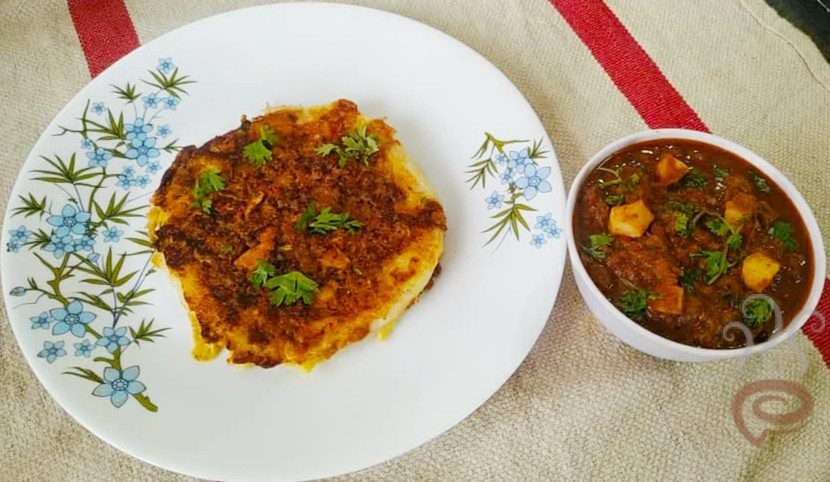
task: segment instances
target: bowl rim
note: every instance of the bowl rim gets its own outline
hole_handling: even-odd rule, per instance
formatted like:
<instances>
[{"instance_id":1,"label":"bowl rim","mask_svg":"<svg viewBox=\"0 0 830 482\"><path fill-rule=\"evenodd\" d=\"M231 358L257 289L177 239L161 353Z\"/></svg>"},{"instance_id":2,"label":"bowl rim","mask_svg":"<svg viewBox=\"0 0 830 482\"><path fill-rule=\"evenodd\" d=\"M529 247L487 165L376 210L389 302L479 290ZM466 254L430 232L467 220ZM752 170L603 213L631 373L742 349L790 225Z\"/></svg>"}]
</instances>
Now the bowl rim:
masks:
<instances>
[{"instance_id":1,"label":"bowl rim","mask_svg":"<svg viewBox=\"0 0 830 482\"><path fill-rule=\"evenodd\" d=\"M758 154L736 143L710 133L680 128L664 128L647 130L627 135L609 143L588 159L571 183L566 203L567 229L567 242L574 275L586 280L585 286L594 298L621 324L635 336L656 345L660 345L673 352L682 354L686 358L706 359L711 361L750 356L768 350L781 343L797 332L813 316L822 292L826 273L826 257L822 238L815 216L800 192L786 176ZM725 150L741 158L765 174L782 189L792 202L805 224L811 243L814 266L809 295L801 310L794 315L789 325L763 342L739 348L729 349L704 348L687 345L668 339L645 328L627 317L612 304L598 288L583 265L576 244L573 227L576 200L587 175L611 155L630 145L661 139L680 139L705 143Z\"/></svg>"}]
</instances>

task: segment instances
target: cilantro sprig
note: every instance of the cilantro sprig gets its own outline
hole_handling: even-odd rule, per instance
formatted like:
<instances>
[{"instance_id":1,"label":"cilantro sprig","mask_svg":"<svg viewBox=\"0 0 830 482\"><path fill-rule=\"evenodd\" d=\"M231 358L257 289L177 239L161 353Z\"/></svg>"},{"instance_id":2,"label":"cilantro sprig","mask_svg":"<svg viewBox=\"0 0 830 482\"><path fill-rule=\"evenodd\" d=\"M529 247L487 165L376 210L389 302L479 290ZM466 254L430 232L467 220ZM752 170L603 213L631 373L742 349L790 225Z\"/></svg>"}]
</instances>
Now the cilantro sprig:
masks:
<instances>
[{"instance_id":1,"label":"cilantro sprig","mask_svg":"<svg viewBox=\"0 0 830 482\"><path fill-rule=\"evenodd\" d=\"M687 237L691 234L695 227L701 211L693 204L689 202L673 201L669 201L666 205L667 209L674 213L674 229L677 234L682 237Z\"/></svg>"},{"instance_id":2,"label":"cilantro sprig","mask_svg":"<svg viewBox=\"0 0 830 482\"><path fill-rule=\"evenodd\" d=\"M315 293L318 289L318 284L314 281L298 271L291 271L285 274L272 277L266 281L264 286L271 291L269 295L269 301L273 306L289 305L301 300L304 304L309 305L313 302Z\"/></svg>"},{"instance_id":3,"label":"cilantro sprig","mask_svg":"<svg viewBox=\"0 0 830 482\"><path fill-rule=\"evenodd\" d=\"M602 199L610 206L616 206L625 203L625 196L621 194L606 194Z\"/></svg>"},{"instance_id":4,"label":"cilantro sprig","mask_svg":"<svg viewBox=\"0 0 830 482\"><path fill-rule=\"evenodd\" d=\"M747 327L754 328L760 326L770 320L773 314L773 309L769 301L763 298L753 298L743 304L742 308L743 322Z\"/></svg>"},{"instance_id":5,"label":"cilantro sprig","mask_svg":"<svg viewBox=\"0 0 830 482\"><path fill-rule=\"evenodd\" d=\"M303 231L307 229L310 222L314 220L317 214L315 202L311 201L307 206L306 210L302 213L298 219L295 224L295 229L298 231Z\"/></svg>"},{"instance_id":6,"label":"cilantro sprig","mask_svg":"<svg viewBox=\"0 0 830 482\"><path fill-rule=\"evenodd\" d=\"M726 246L730 249L734 251L740 250L743 242L743 238L739 231L734 231L729 234L726 240Z\"/></svg>"},{"instance_id":7,"label":"cilantro sprig","mask_svg":"<svg viewBox=\"0 0 830 482\"><path fill-rule=\"evenodd\" d=\"M742 225L735 228L727 223L723 217L717 213L707 211L703 213L711 217L704 224L712 233L721 238L726 237L722 250L701 250L697 253L692 254L689 256L702 258L706 271L705 275L707 284L712 284L716 281L732 267L736 265L739 260L729 261L728 254L730 250L737 252L742 248L743 238L740 233Z\"/></svg>"},{"instance_id":8,"label":"cilantro sprig","mask_svg":"<svg viewBox=\"0 0 830 482\"><path fill-rule=\"evenodd\" d=\"M698 169L693 167L687 172L683 178L682 186L689 188L701 188L707 185L708 181L702 172Z\"/></svg>"},{"instance_id":9,"label":"cilantro sprig","mask_svg":"<svg viewBox=\"0 0 830 482\"><path fill-rule=\"evenodd\" d=\"M314 221L309 224L309 229L312 233L323 234L333 231L339 228L343 228L348 232L353 232L362 227L362 223L350 217L349 213L333 213L330 208L326 207L317 215Z\"/></svg>"},{"instance_id":10,"label":"cilantro sprig","mask_svg":"<svg viewBox=\"0 0 830 482\"><path fill-rule=\"evenodd\" d=\"M249 279L253 286L259 288L263 287L269 278L276 275L276 269L274 265L264 260L258 260L254 271L249 275Z\"/></svg>"},{"instance_id":11,"label":"cilantro sprig","mask_svg":"<svg viewBox=\"0 0 830 482\"><path fill-rule=\"evenodd\" d=\"M627 280L622 280L630 289L622 293L617 302L617 307L628 317L635 321L642 321L645 315L648 300L659 298L658 294L649 290L638 287Z\"/></svg>"},{"instance_id":12,"label":"cilantro sprig","mask_svg":"<svg viewBox=\"0 0 830 482\"><path fill-rule=\"evenodd\" d=\"M713 165L713 172L715 179L719 182L723 182L729 175L729 170L728 170L717 165Z\"/></svg>"},{"instance_id":13,"label":"cilantro sprig","mask_svg":"<svg viewBox=\"0 0 830 482\"><path fill-rule=\"evenodd\" d=\"M203 170L197 179L193 189L193 196L194 200L190 206L200 209L206 214L210 214L212 207L212 200L208 198L211 193L225 189L225 180L220 174L220 169L213 167Z\"/></svg>"},{"instance_id":14,"label":"cilantro sprig","mask_svg":"<svg viewBox=\"0 0 830 482\"><path fill-rule=\"evenodd\" d=\"M750 170L749 175L754 186L760 191L764 193L770 193L771 189L767 182L765 178L754 172Z\"/></svg>"},{"instance_id":15,"label":"cilantro sprig","mask_svg":"<svg viewBox=\"0 0 830 482\"><path fill-rule=\"evenodd\" d=\"M693 294L695 291L695 284L700 278L700 273L699 269L695 268L685 269L681 276L679 278L679 283L686 293Z\"/></svg>"},{"instance_id":16,"label":"cilantro sprig","mask_svg":"<svg viewBox=\"0 0 830 482\"><path fill-rule=\"evenodd\" d=\"M669 210L683 212L687 214L693 214L700 209L694 204L690 202L682 201L667 201L666 206Z\"/></svg>"},{"instance_id":17,"label":"cilantro sprig","mask_svg":"<svg viewBox=\"0 0 830 482\"><path fill-rule=\"evenodd\" d=\"M596 259L604 259L607 255L606 247L612 244L614 240L613 236L606 234L593 234L588 237L588 242L580 247L590 256Z\"/></svg>"},{"instance_id":18,"label":"cilantro sprig","mask_svg":"<svg viewBox=\"0 0 830 482\"><path fill-rule=\"evenodd\" d=\"M705 222L706 227L715 235L721 237L728 236L725 243L728 249L736 251L740 249L743 242L743 236L740 234L741 226L736 229L727 223L720 215L713 213L708 213L714 217Z\"/></svg>"},{"instance_id":19,"label":"cilantro sprig","mask_svg":"<svg viewBox=\"0 0 830 482\"><path fill-rule=\"evenodd\" d=\"M788 251L794 251L797 249L798 245L794 237L794 231L791 224L782 220L776 220L772 225L768 231L770 235L780 240Z\"/></svg>"},{"instance_id":20,"label":"cilantro sprig","mask_svg":"<svg viewBox=\"0 0 830 482\"><path fill-rule=\"evenodd\" d=\"M718 217L710 219L704 225L714 234L720 237L727 235L731 230L731 229L727 223Z\"/></svg>"},{"instance_id":21,"label":"cilantro sprig","mask_svg":"<svg viewBox=\"0 0 830 482\"><path fill-rule=\"evenodd\" d=\"M268 289L270 292L268 296L269 302L275 306L289 305L300 301L309 306L314 300L315 293L319 288L318 284L301 272L295 270L280 275L276 275L276 266L264 260L258 260L255 270L249 275L249 279L254 287Z\"/></svg>"},{"instance_id":22,"label":"cilantro sprig","mask_svg":"<svg viewBox=\"0 0 830 482\"><path fill-rule=\"evenodd\" d=\"M599 180L600 186L604 189L617 185L621 185L626 191L632 190L640 183L640 176L637 172L633 174L626 179L622 178L622 165L618 165L613 168L609 168L602 166L598 167L597 170L609 173L614 177L610 180Z\"/></svg>"},{"instance_id":23,"label":"cilantro sprig","mask_svg":"<svg viewBox=\"0 0 830 482\"><path fill-rule=\"evenodd\" d=\"M367 134L367 126L365 122L361 121L356 130L341 138L341 145L329 143L319 146L315 151L318 155L325 156L335 153L339 156L338 164L340 168L345 167L349 160L357 160L367 165L370 157L379 151L379 145L376 137L372 134Z\"/></svg>"},{"instance_id":24,"label":"cilantro sprig","mask_svg":"<svg viewBox=\"0 0 830 482\"><path fill-rule=\"evenodd\" d=\"M731 262L727 259L726 249L721 251L711 250L701 250L700 252L691 254L690 256L702 258L706 271L706 283L711 285L737 263L737 261Z\"/></svg>"},{"instance_id":25,"label":"cilantro sprig","mask_svg":"<svg viewBox=\"0 0 830 482\"><path fill-rule=\"evenodd\" d=\"M625 192L633 191L639 183L641 179L640 175L635 172L626 179L622 177L622 165L618 165L613 168L609 168L602 166L598 167L597 170L606 172L612 175L612 179L608 180L601 179L597 182L599 187L603 192L603 200L610 206L615 206L625 203ZM614 190L614 186L619 186ZM618 191L615 193L611 191Z\"/></svg>"},{"instance_id":26,"label":"cilantro sprig","mask_svg":"<svg viewBox=\"0 0 830 482\"><path fill-rule=\"evenodd\" d=\"M260 139L246 145L243 149L243 156L252 164L257 167L262 167L268 162L272 160L272 149L279 142L277 136L266 126L260 126Z\"/></svg>"},{"instance_id":27,"label":"cilantro sprig","mask_svg":"<svg viewBox=\"0 0 830 482\"><path fill-rule=\"evenodd\" d=\"M691 232L689 222L690 220L689 215L683 212L675 212L674 226L675 232L682 237L688 237Z\"/></svg>"},{"instance_id":28,"label":"cilantro sprig","mask_svg":"<svg viewBox=\"0 0 830 482\"><path fill-rule=\"evenodd\" d=\"M341 213L332 212L331 207L325 207L318 213L315 204L312 200L295 224L295 228L300 231L307 230L314 234L327 234L341 228L351 233L364 226L364 224L350 217L349 212Z\"/></svg>"}]
</instances>

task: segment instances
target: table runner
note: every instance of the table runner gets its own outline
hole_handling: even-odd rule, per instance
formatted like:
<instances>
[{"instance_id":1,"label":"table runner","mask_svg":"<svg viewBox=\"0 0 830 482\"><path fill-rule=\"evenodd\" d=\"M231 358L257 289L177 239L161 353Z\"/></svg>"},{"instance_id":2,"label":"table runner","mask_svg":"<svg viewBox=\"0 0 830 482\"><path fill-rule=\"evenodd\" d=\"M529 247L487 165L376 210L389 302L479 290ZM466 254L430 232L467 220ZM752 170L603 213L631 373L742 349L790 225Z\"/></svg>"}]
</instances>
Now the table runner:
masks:
<instances>
[{"instance_id":1,"label":"table runner","mask_svg":"<svg viewBox=\"0 0 830 482\"><path fill-rule=\"evenodd\" d=\"M830 370L830 329L814 318L797 337L794 350L786 344L746 363L686 364L656 360L623 345L601 327L588 312L568 271L549 323L523 365L489 401L455 428L410 453L348 477L366 479L689 479L696 480L771 479L830 480ZM350 1L390 11L430 24L470 45L505 72L535 107L553 140L567 184L589 156L612 139L649 127L679 126L711 131L751 148L781 169L802 192L816 214L826 242L830 227L830 175L825 168L830 147L830 68L810 40L760 0L700 1L695 2L598 0L456 1ZM3 142L0 160L0 209L4 209L15 178L32 145L57 111L93 76L132 49L172 29L211 14L265 2L236 1L86 0L31 2L5 0L0 3L0 68ZM0 480L176 480L185 478L137 461L101 442L66 415L41 388L22 357L5 316L0 321L0 397L5 407L0 418ZM748 433L741 432L733 415L733 403L743 386L763 380L784 380L804 388L814 402L812 412L790 433L774 435L756 446L750 440L766 426L742 410ZM830 307L825 295L821 309L826 315Z\"/></svg>"}]
</instances>

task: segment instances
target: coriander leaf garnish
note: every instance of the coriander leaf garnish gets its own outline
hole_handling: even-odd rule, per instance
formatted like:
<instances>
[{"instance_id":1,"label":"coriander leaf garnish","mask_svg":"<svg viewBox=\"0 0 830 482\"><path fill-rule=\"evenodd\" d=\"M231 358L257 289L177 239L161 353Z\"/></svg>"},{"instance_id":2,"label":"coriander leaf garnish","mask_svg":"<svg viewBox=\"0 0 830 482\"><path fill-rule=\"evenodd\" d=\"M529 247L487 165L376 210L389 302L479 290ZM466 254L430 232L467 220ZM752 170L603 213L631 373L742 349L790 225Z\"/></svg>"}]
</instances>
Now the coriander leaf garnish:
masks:
<instances>
[{"instance_id":1,"label":"coriander leaf garnish","mask_svg":"<svg viewBox=\"0 0 830 482\"><path fill-rule=\"evenodd\" d=\"M328 143L320 146L316 149L316 153L323 156L327 156L333 152L337 151L339 152L340 147L335 144ZM343 157L343 154L340 155Z\"/></svg>"},{"instance_id":2,"label":"coriander leaf garnish","mask_svg":"<svg viewBox=\"0 0 830 482\"><path fill-rule=\"evenodd\" d=\"M270 277L274 276L276 273L276 269L274 265L264 260L258 260L255 270L249 275L249 279L254 287L263 287Z\"/></svg>"},{"instance_id":3,"label":"coriander leaf garnish","mask_svg":"<svg viewBox=\"0 0 830 482\"><path fill-rule=\"evenodd\" d=\"M607 254L605 247L612 244L614 239L610 234L595 234L589 236L588 243L582 246L583 250L590 256L596 259L604 259Z\"/></svg>"},{"instance_id":4,"label":"coriander leaf garnish","mask_svg":"<svg viewBox=\"0 0 830 482\"><path fill-rule=\"evenodd\" d=\"M619 165L613 168L609 168L602 166L598 167L597 170L607 172L613 175L613 179L607 181L602 179L598 180L599 188L606 189L615 185L621 185L626 192L634 189L638 185L641 178L639 174L635 172L627 179L622 178L622 170L623 166Z\"/></svg>"},{"instance_id":5,"label":"coriander leaf garnish","mask_svg":"<svg viewBox=\"0 0 830 482\"><path fill-rule=\"evenodd\" d=\"M278 139L274 133L266 126L260 126L260 139L246 145L243 150L243 156L252 164L258 167L264 166L267 162L272 160L272 148L278 143Z\"/></svg>"},{"instance_id":6,"label":"coriander leaf garnish","mask_svg":"<svg viewBox=\"0 0 830 482\"><path fill-rule=\"evenodd\" d=\"M364 226L361 222L351 218L348 212L342 213L333 213L330 207L325 207L318 213L314 202L312 200L295 224L295 228L300 231L307 230L314 234L326 234L341 228L351 233Z\"/></svg>"},{"instance_id":7,"label":"coriander leaf garnish","mask_svg":"<svg viewBox=\"0 0 830 482\"><path fill-rule=\"evenodd\" d=\"M362 122L359 126L357 132L353 132L341 140L343 144L346 148L346 152L353 154L352 157L359 157L364 164L368 164L368 157L373 154L379 151L379 147L375 136L366 134L367 130L366 124Z\"/></svg>"},{"instance_id":8,"label":"coriander leaf garnish","mask_svg":"<svg viewBox=\"0 0 830 482\"><path fill-rule=\"evenodd\" d=\"M260 129L260 134L261 140L264 144L266 148L271 149L278 144L279 140L275 133L267 126L262 126Z\"/></svg>"},{"instance_id":9,"label":"coriander leaf garnish","mask_svg":"<svg viewBox=\"0 0 830 482\"><path fill-rule=\"evenodd\" d=\"M729 174L729 172L727 169L714 165L713 168L713 173L716 180L720 182L724 181Z\"/></svg>"},{"instance_id":10,"label":"coriander leaf garnish","mask_svg":"<svg viewBox=\"0 0 830 482\"><path fill-rule=\"evenodd\" d=\"M695 205L689 202L681 201L670 201L666 203L666 207L671 210L676 211L682 212L690 215L695 213L699 209Z\"/></svg>"},{"instance_id":11,"label":"coriander leaf garnish","mask_svg":"<svg viewBox=\"0 0 830 482\"><path fill-rule=\"evenodd\" d=\"M298 271L292 271L285 274L271 277L265 282L264 287L270 290L269 301L274 306L288 305L296 302L302 300L304 304L309 305L313 302L315 293L318 289L318 284L314 281Z\"/></svg>"},{"instance_id":12,"label":"coriander leaf garnish","mask_svg":"<svg viewBox=\"0 0 830 482\"><path fill-rule=\"evenodd\" d=\"M599 171L603 171L611 174L615 177L610 180L598 179L599 188L606 189L615 185L622 184L623 180L621 176L621 166L617 166L613 168L609 168L602 166L596 168Z\"/></svg>"},{"instance_id":13,"label":"coriander leaf garnish","mask_svg":"<svg viewBox=\"0 0 830 482\"><path fill-rule=\"evenodd\" d=\"M772 225L769 230L770 235L780 240L788 251L793 251L797 249L798 245L794 238L794 231L791 225L785 221L777 220Z\"/></svg>"},{"instance_id":14,"label":"coriander leaf garnish","mask_svg":"<svg viewBox=\"0 0 830 482\"><path fill-rule=\"evenodd\" d=\"M204 170L200 174L193 189L193 194L194 200L191 206L200 209L207 214L211 213L212 201L206 197L213 192L220 191L225 189L224 179L220 174L220 169L212 167Z\"/></svg>"},{"instance_id":15,"label":"coriander leaf garnish","mask_svg":"<svg viewBox=\"0 0 830 482\"><path fill-rule=\"evenodd\" d=\"M648 300L658 298L657 294L651 291L637 287L633 283L623 280L631 289L623 293L618 300L617 307L628 317L635 321L642 321L645 315Z\"/></svg>"},{"instance_id":16,"label":"coriander leaf garnish","mask_svg":"<svg viewBox=\"0 0 830 482\"><path fill-rule=\"evenodd\" d=\"M314 294L318 289L318 284L299 271L292 271L276 276L276 266L264 260L258 260L255 270L249 275L249 279L254 287L271 290L268 297L270 303L275 306L288 305L301 300L307 305L311 304L314 299Z\"/></svg>"},{"instance_id":17,"label":"coriander leaf garnish","mask_svg":"<svg viewBox=\"0 0 830 482\"><path fill-rule=\"evenodd\" d=\"M351 218L348 212L344 213L333 213L330 208L326 207L316 216L314 221L309 224L309 229L311 233L324 234L342 228L349 232L353 232L363 226L362 223Z\"/></svg>"},{"instance_id":18,"label":"coriander leaf garnish","mask_svg":"<svg viewBox=\"0 0 830 482\"><path fill-rule=\"evenodd\" d=\"M743 238L740 232L740 226L737 230L725 222L725 221L720 215L713 213L708 214L715 216L707 221L705 224L708 229L714 234L719 237L728 236L725 242L727 248L736 251L740 249L742 245Z\"/></svg>"},{"instance_id":19,"label":"coriander leaf garnish","mask_svg":"<svg viewBox=\"0 0 830 482\"><path fill-rule=\"evenodd\" d=\"M728 224L718 217L707 220L705 225L712 233L720 237L727 235L731 230Z\"/></svg>"},{"instance_id":20,"label":"coriander leaf garnish","mask_svg":"<svg viewBox=\"0 0 830 482\"><path fill-rule=\"evenodd\" d=\"M691 254L692 257L702 257L706 270L706 284L712 284L724 274L731 267L735 264L728 261L725 250L723 251L702 250L698 253Z\"/></svg>"},{"instance_id":21,"label":"coriander leaf garnish","mask_svg":"<svg viewBox=\"0 0 830 482\"><path fill-rule=\"evenodd\" d=\"M754 328L762 325L771 319L773 312L772 306L766 299L760 298L753 298L745 303L742 307L743 323L750 328Z\"/></svg>"},{"instance_id":22,"label":"coriander leaf garnish","mask_svg":"<svg viewBox=\"0 0 830 482\"><path fill-rule=\"evenodd\" d=\"M686 293L694 293L695 289L694 286L695 282L699 280L700 276L700 271L696 268L692 268L690 269L686 269L683 273L679 278L679 283Z\"/></svg>"},{"instance_id":23,"label":"coriander leaf garnish","mask_svg":"<svg viewBox=\"0 0 830 482\"><path fill-rule=\"evenodd\" d=\"M675 214L674 227L675 231L679 236L684 237L688 237L691 232L689 224L690 219L688 214L681 212L676 212Z\"/></svg>"},{"instance_id":24,"label":"coriander leaf garnish","mask_svg":"<svg viewBox=\"0 0 830 482\"><path fill-rule=\"evenodd\" d=\"M598 187L603 190L603 200L610 206L622 205L625 201L625 196L618 191L626 192L634 190L639 183L641 178L637 172L625 179L621 176L623 166L619 165L613 168L609 168L602 166L598 167L597 170L607 172L614 176L611 180L600 179L598 182ZM608 191L615 186L619 186L616 193Z\"/></svg>"},{"instance_id":25,"label":"coriander leaf garnish","mask_svg":"<svg viewBox=\"0 0 830 482\"><path fill-rule=\"evenodd\" d=\"M345 167L347 163L350 159L358 160L368 165L369 157L379 151L379 145L376 137L372 134L367 134L367 126L365 122L361 121L356 130L341 138L341 145L327 143L318 147L315 152L321 156L327 156L333 153L337 153L339 157L338 164L341 168Z\"/></svg>"},{"instance_id":26,"label":"coriander leaf garnish","mask_svg":"<svg viewBox=\"0 0 830 482\"><path fill-rule=\"evenodd\" d=\"M302 231L306 229L311 221L315 218L316 214L316 206L313 200L308 205L306 209L300 216L298 220L295 224L295 230Z\"/></svg>"},{"instance_id":27,"label":"coriander leaf garnish","mask_svg":"<svg viewBox=\"0 0 830 482\"><path fill-rule=\"evenodd\" d=\"M606 194L603 198L606 203L610 206L614 206L622 204L625 202L625 196L620 194L618 195L610 194Z\"/></svg>"},{"instance_id":28,"label":"coriander leaf garnish","mask_svg":"<svg viewBox=\"0 0 830 482\"><path fill-rule=\"evenodd\" d=\"M224 254L228 254L232 252L233 250L233 246L230 244L225 244L221 246L220 251L221 252Z\"/></svg>"},{"instance_id":29,"label":"coriander leaf garnish","mask_svg":"<svg viewBox=\"0 0 830 482\"><path fill-rule=\"evenodd\" d=\"M705 186L708 182L706 178L700 170L696 168L691 168L686 174L683 178L683 186L690 188L700 188Z\"/></svg>"},{"instance_id":30,"label":"coriander leaf garnish","mask_svg":"<svg viewBox=\"0 0 830 482\"><path fill-rule=\"evenodd\" d=\"M674 213L674 229L677 234L682 237L688 237L694 229L699 215L697 206L689 202L675 201L670 201L666 203L666 208Z\"/></svg>"},{"instance_id":31,"label":"coriander leaf garnish","mask_svg":"<svg viewBox=\"0 0 830 482\"><path fill-rule=\"evenodd\" d=\"M726 242L726 246L734 251L741 249L743 239L741 234L736 231L730 234L727 238Z\"/></svg>"},{"instance_id":32,"label":"coriander leaf garnish","mask_svg":"<svg viewBox=\"0 0 830 482\"><path fill-rule=\"evenodd\" d=\"M729 262L727 255L730 249L736 251L741 249L743 238L740 232L741 227L735 228L728 224L722 216L717 213L707 211L703 213L713 217L704 224L712 233L721 238L727 236L723 249L720 251L704 250L689 256L702 258L706 269L706 284L712 284L730 268L735 265L738 261Z\"/></svg>"},{"instance_id":33,"label":"coriander leaf garnish","mask_svg":"<svg viewBox=\"0 0 830 482\"><path fill-rule=\"evenodd\" d=\"M272 152L264 146L264 144L260 141L255 141L245 146L243 150L243 156L252 164L257 167L263 167L268 161L272 160Z\"/></svg>"},{"instance_id":34,"label":"coriander leaf garnish","mask_svg":"<svg viewBox=\"0 0 830 482\"><path fill-rule=\"evenodd\" d=\"M770 193L771 189L766 181L763 177L752 171L750 171L749 174L752 182L758 190L764 193Z\"/></svg>"}]
</instances>

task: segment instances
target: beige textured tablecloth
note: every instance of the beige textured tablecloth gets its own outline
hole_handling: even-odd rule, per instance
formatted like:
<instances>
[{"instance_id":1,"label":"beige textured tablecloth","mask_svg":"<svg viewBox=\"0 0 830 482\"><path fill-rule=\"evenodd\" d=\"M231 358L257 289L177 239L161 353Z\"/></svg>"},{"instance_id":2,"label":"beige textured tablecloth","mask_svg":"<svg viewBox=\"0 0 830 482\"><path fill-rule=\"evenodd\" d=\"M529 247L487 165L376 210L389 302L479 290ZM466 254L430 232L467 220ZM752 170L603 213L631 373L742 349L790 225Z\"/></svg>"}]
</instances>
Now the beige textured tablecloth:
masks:
<instances>
[{"instance_id":1,"label":"beige textured tablecloth","mask_svg":"<svg viewBox=\"0 0 830 482\"><path fill-rule=\"evenodd\" d=\"M797 344L810 362L806 368L787 346L772 350L765 363L754 359L740 370L735 363L685 364L660 361L630 349L608 334L588 313L567 270L554 312L533 351L512 378L485 404L455 428L412 452L351 477L370 479L470 479L830 480L830 373L810 340L800 333ZM830 232L830 68L809 40L759 0L637 1L609 0L609 6L712 131L751 148L776 165L794 181L816 213L825 236ZM353 2L402 14L444 31L473 47L506 73L534 106L554 143L568 184L586 158L610 140L647 127L557 11L545 0L379 1ZM13 182L33 143L56 113L90 78L65 2L1 0L0 11L0 211L4 211ZM138 461L101 442L66 415L42 389L23 359L4 314L0 326L0 480L172 480L184 478ZM738 433L730 413L733 395L744 383L765 378L782 378L803 384L815 399L814 413L798 432L770 438L761 449L753 446ZM257 3L252 1L132 0L126 3L140 39L144 43L174 28L212 14Z\"/></svg>"}]
</instances>

